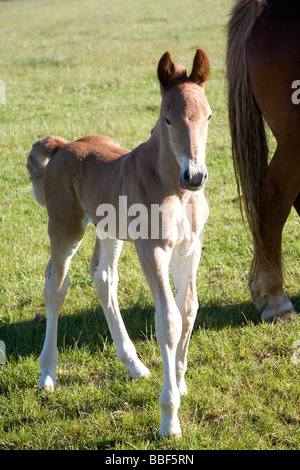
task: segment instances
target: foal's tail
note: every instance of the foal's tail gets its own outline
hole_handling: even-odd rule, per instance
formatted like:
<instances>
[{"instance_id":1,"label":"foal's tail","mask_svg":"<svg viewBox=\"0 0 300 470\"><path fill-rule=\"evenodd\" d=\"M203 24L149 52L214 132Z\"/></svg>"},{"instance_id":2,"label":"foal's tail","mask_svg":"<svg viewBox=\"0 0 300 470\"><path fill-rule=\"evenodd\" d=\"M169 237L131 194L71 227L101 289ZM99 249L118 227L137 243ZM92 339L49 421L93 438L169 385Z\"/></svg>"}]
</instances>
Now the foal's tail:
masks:
<instances>
[{"instance_id":1,"label":"foal's tail","mask_svg":"<svg viewBox=\"0 0 300 470\"><path fill-rule=\"evenodd\" d=\"M32 184L33 194L36 200L40 205L45 206L44 189L44 171L46 166L48 162L60 148L64 147L67 143L64 139L54 136L48 136L48 137L41 139L33 144L32 148L28 157L27 167L30 177Z\"/></svg>"},{"instance_id":2,"label":"foal's tail","mask_svg":"<svg viewBox=\"0 0 300 470\"><path fill-rule=\"evenodd\" d=\"M262 180L268 165L268 149L263 118L255 99L248 75L246 56L246 47L256 21L267 4L267 0L238 0L232 11L231 17L228 24L227 65L229 122L232 140L232 149L233 161L242 215L245 211L253 237L254 249L256 253L260 250L260 236L259 221L261 202L260 192Z\"/></svg>"}]
</instances>

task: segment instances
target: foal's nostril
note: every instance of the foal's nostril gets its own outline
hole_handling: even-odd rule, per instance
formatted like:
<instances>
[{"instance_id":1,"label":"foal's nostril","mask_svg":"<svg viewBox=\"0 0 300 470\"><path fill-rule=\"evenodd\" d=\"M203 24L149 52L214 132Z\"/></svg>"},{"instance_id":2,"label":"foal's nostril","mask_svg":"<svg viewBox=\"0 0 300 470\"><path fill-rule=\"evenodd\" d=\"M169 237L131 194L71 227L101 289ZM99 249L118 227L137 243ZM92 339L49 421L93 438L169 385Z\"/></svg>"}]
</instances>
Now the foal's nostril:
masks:
<instances>
[{"instance_id":1,"label":"foal's nostril","mask_svg":"<svg viewBox=\"0 0 300 470\"><path fill-rule=\"evenodd\" d=\"M205 173L200 173L196 175L189 181L189 185L196 188L201 186L204 185L208 177L208 176L207 172L203 172Z\"/></svg>"},{"instance_id":2,"label":"foal's nostril","mask_svg":"<svg viewBox=\"0 0 300 470\"><path fill-rule=\"evenodd\" d=\"M205 184L208 177L207 171L204 167L202 171L196 172L191 174L189 170L189 168L186 168L181 176L183 185L186 185L186 188L192 191L198 190L199 189Z\"/></svg>"},{"instance_id":3,"label":"foal's nostril","mask_svg":"<svg viewBox=\"0 0 300 470\"><path fill-rule=\"evenodd\" d=\"M186 169L183 176L183 179L185 183L189 183L190 181L190 176L189 171L190 170Z\"/></svg>"}]
</instances>

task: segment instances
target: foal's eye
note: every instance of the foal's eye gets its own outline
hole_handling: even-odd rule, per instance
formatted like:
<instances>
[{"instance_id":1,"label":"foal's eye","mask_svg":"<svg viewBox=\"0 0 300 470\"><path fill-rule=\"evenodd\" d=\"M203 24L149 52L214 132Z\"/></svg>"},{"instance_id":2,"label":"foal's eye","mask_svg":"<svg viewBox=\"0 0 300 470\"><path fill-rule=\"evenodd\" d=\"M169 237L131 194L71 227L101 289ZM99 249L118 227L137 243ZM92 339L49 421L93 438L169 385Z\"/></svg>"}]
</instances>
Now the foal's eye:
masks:
<instances>
[{"instance_id":1,"label":"foal's eye","mask_svg":"<svg viewBox=\"0 0 300 470\"><path fill-rule=\"evenodd\" d=\"M212 115L213 114L209 115L209 116L207 120L209 121L211 119Z\"/></svg>"},{"instance_id":2,"label":"foal's eye","mask_svg":"<svg viewBox=\"0 0 300 470\"><path fill-rule=\"evenodd\" d=\"M169 127L171 126L171 123L168 118L165 118L166 125Z\"/></svg>"}]
</instances>

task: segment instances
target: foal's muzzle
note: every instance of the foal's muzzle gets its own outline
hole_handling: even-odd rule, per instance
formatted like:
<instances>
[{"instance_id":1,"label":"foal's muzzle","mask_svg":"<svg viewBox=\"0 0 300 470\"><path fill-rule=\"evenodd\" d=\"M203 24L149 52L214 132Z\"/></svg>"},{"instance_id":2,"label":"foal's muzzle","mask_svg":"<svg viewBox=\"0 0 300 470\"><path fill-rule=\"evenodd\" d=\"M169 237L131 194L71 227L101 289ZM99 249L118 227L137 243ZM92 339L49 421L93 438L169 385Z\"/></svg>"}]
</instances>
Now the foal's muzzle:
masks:
<instances>
[{"instance_id":1,"label":"foal's muzzle","mask_svg":"<svg viewBox=\"0 0 300 470\"><path fill-rule=\"evenodd\" d=\"M181 187L185 186L188 190L192 191L196 191L201 189L204 185L208 179L208 175L206 167L204 167L199 171L191 175L189 169L185 169L181 175L180 173L180 185Z\"/></svg>"}]
</instances>

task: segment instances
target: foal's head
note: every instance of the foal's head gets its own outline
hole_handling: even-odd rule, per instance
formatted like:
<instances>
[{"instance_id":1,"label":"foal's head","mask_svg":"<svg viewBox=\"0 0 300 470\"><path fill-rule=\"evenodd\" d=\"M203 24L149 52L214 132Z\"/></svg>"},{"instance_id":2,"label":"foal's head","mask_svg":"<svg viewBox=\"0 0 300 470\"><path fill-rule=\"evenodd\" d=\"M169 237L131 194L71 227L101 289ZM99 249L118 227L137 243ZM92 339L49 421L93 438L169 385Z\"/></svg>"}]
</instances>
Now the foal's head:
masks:
<instances>
[{"instance_id":1,"label":"foal's head","mask_svg":"<svg viewBox=\"0 0 300 470\"><path fill-rule=\"evenodd\" d=\"M158 76L161 86L162 101L160 119L161 125L165 127L165 133L171 150L174 154L180 167L179 185L184 189L195 191L201 189L207 180L207 169L205 163L205 152L208 124L211 114L211 110L204 92L204 84L208 77L209 69L208 59L204 51L198 49L195 56L191 74L187 76L186 70L180 65L175 65L169 52L165 53L160 60L158 67Z\"/></svg>"}]
</instances>

